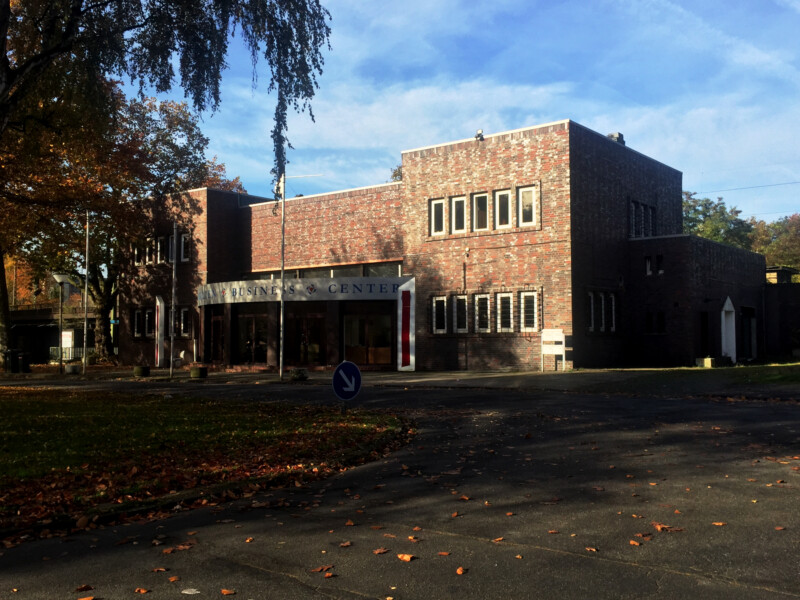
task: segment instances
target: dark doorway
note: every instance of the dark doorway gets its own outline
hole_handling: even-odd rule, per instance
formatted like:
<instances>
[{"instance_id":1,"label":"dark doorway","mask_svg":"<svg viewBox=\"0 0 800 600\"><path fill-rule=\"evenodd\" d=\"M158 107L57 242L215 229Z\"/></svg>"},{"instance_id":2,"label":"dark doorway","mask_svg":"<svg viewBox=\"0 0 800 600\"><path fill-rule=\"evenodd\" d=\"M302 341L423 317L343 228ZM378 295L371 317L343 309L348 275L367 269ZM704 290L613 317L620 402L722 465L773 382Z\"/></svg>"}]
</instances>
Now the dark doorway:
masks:
<instances>
[{"instance_id":1,"label":"dark doorway","mask_svg":"<svg viewBox=\"0 0 800 600\"><path fill-rule=\"evenodd\" d=\"M348 303L347 312L343 317L343 327L342 338L344 354L344 359L362 366L378 366L385 367L394 364L394 355L396 319L394 313L395 307L394 303L374 302L367 303Z\"/></svg>"},{"instance_id":2,"label":"dark doorway","mask_svg":"<svg viewBox=\"0 0 800 600\"><path fill-rule=\"evenodd\" d=\"M238 318L237 335L237 363L242 364L266 364L267 360L268 326L268 317L263 314L240 314Z\"/></svg>"},{"instance_id":3,"label":"dark doorway","mask_svg":"<svg viewBox=\"0 0 800 600\"><path fill-rule=\"evenodd\" d=\"M325 305L310 303L292 303L291 310L286 309L285 320L285 326L284 349L286 362L291 365L314 366L324 365L326 361L326 340L327 334Z\"/></svg>"},{"instance_id":4,"label":"dark doorway","mask_svg":"<svg viewBox=\"0 0 800 600\"><path fill-rule=\"evenodd\" d=\"M211 358L212 362L222 362L224 355L224 317L221 315L215 315L211 317Z\"/></svg>"}]
</instances>

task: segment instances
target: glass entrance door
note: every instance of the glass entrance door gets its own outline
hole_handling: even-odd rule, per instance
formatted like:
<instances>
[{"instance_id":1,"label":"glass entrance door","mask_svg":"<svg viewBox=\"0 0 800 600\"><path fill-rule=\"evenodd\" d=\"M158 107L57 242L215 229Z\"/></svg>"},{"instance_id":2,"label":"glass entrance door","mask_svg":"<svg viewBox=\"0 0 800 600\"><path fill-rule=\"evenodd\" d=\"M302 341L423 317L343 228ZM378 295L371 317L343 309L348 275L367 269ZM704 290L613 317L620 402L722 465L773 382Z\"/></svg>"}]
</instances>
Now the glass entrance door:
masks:
<instances>
[{"instance_id":1,"label":"glass entrance door","mask_svg":"<svg viewBox=\"0 0 800 600\"><path fill-rule=\"evenodd\" d=\"M372 314L374 315L344 315L344 359L359 365L390 365L392 361L392 319L390 315Z\"/></svg>"}]
</instances>

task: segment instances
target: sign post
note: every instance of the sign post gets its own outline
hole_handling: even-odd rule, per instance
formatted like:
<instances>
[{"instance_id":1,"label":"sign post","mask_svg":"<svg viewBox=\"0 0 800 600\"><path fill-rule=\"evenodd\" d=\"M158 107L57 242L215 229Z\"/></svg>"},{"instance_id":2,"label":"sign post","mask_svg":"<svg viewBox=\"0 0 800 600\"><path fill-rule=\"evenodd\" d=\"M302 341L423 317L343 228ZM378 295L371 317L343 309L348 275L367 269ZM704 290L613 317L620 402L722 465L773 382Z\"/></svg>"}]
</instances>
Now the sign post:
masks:
<instances>
[{"instance_id":1,"label":"sign post","mask_svg":"<svg viewBox=\"0 0 800 600\"><path fill-rule=\"evenodd\" d=\"M332 382L333 390L338 399L345 403L355 398L360 391L361 383L361 374L357 365L349 361L344 361L335 368ZM345 413L345 405L343 405L342 412Z\"/></svg>"}]
</instances>

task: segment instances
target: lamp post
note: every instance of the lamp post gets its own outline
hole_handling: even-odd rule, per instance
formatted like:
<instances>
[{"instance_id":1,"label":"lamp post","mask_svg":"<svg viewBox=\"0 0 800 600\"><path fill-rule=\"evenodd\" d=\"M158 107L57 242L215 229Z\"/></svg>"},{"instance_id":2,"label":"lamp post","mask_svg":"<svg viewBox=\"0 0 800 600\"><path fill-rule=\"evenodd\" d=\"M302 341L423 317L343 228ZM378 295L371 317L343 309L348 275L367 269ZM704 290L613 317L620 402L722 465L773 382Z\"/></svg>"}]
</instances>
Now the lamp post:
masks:
<instances>
[{"instance_id":1,"label":"lamp post","mask_svg":"<svg viewBox=\"0 0 800 600\"><path fill-rule=\"evenodd\" d=\"M70 281L70 277L65 274L54 273L53 278L59 285L59 366L59 374L63 375L63 346L62 348L63 340L63 287L64 283L68 283Z\"/></svg>"}]
</instances>

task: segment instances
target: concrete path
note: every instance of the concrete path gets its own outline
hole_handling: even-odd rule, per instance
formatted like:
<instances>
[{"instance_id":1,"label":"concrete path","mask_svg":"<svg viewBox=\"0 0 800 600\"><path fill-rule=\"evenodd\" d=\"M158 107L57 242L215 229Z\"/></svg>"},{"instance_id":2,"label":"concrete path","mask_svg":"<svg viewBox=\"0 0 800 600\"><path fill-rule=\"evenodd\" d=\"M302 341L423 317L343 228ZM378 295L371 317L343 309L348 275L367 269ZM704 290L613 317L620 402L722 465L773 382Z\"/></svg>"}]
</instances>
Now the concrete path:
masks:
<instances>
[{"instance_id":1,"label":"concrete path","mask_svg":"<svg viewBox=\"0 0 800 600\"><path fill-rule=\"evenodd\" d=\"M414 381L384 374L370 378L356 401L357 406L401 412L414 424L417 434L410 446L378 461L306 487L285 489L198 511L177 511L170 519L76 533L66 539L40 540L0 550L0 599L134 598L138 587L153 598L220 597L226 589L240 598L453 599L518 598L800 598L800 477L800 407L784 389L782 402L744 400L719 388L716 400L645 391L602 392L607 379L536 386L532 375L422 375ZM209 380L206 384L150 382L140 388L169 395L201 385L214 394L249 394L262 401L331 402L331 392L325 385L262 385L251 379ZM413 555L407 563L397 555Z\"/></svg>"}]
</instances>

